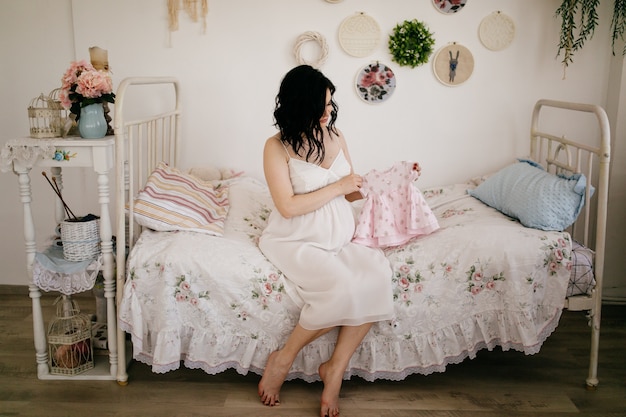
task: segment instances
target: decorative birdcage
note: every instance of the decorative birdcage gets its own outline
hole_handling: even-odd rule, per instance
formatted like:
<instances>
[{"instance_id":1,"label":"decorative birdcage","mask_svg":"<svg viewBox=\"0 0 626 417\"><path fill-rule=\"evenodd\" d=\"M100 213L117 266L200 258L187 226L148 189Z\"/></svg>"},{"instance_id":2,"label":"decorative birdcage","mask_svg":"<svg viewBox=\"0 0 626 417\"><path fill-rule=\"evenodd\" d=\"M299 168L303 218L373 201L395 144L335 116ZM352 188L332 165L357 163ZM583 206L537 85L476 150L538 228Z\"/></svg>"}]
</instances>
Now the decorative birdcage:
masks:
<instances>
[{"instance_id":1,"label":"decorative birdcage","mask_svg":"<svg viewBox=\"0 0 626 417\"><path fill-rule=\"evenodd\" d=\"M56 318L51 321L48 328L48 340L50 373L60 375L77 375L94 367L94 362L91 319L85 314L81 314L77 304L70 296L63 296L57 304Z\"/></svg>"},{"instance_id":2,"label":"decorative birdcage","mask_svg":"<svg viewBox=\"0 0 626 417\"><path fill-rule=\"evenodd\" d=\"M30 125L30 136L34 138L50 138L62 136L62 112L63 108L60 102L53 99L48 95L42 94L31 100L28 110L28 114Z\"/></svg>"},{"instance_id":3,"label":"decorative birdcage","mask_svg":"<svg viewBox=\"0 0 626 417\"><path fill-rule=\"evenodd\" d=\"M75 120L75 115L71 113L69 109L64 108L61 103L60 96L62 89L60 88L56 88L49 93L49 97L52 101L54 103L54 107L58 107L60 111L61 132L59 136L77 136L79 135L77 126L77 122Z\"/></svg>"}]
</instances>

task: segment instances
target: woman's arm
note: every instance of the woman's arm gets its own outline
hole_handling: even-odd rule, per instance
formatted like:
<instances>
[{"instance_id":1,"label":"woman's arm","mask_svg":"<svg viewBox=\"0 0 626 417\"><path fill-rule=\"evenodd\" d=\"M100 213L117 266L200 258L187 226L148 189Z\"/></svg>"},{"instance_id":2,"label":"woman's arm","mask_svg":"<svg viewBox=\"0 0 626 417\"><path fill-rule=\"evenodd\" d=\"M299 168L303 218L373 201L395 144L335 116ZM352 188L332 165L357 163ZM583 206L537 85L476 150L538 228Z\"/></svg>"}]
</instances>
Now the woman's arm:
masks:
<instances>
[{"instance_id":1,"label":"woman's arm","mask_svg":"<svg viewBox=\"0 0 626 417\"><path fill-rule=\"evenodd\" d=\"M309 193L296 195L291 184L288 165L288 155L277 137L273 136L266 141L264 152L264 173L272 198L277 209L283 217L289 218L311 212L319 208L337 196L346 195L357 192L361 184L361 177L352 173L338 181L315 191Z\"/></svg>"},{"instance_id":2,"label":"woman's arm","mask_svg":"<svg viewBox=\"0 0 626 417\"><path fill-rule=\"evenodd\" d=\"M354 173L354 171L349 151L344 137L341 131L337 129L338 133L339 144L344 153L346 159L350 165L351 169L351 173ZM363 196L359 190L355 191L345 195L345 198L350 202L358 200L363 199ZM362 186L359 182L359 188Z\"/></svg>"}]
</instances>

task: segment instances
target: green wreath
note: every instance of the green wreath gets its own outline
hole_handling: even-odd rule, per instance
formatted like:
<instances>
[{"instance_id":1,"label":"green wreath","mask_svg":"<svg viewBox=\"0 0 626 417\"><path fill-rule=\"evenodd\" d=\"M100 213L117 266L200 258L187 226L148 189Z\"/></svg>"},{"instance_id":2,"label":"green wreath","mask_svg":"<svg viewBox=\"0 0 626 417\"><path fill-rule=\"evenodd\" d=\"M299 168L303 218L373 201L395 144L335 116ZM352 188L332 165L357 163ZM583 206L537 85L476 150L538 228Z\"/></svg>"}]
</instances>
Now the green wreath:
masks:
<instances>
[{"instance_id":1,"label":"green wreath","mask_svg":"<svg viewBox=\"0 0 626 417\"><path fill-rule=\"evenodd\" d=\"M392 60L402 66L409 66L413 68L420 65L427 63L433 51L435 41L432 34L424 23L414 19L412 20L406 20L401 24L397 24L389 38L388 46L392 56Z\"/></svg>"}]
</instances>

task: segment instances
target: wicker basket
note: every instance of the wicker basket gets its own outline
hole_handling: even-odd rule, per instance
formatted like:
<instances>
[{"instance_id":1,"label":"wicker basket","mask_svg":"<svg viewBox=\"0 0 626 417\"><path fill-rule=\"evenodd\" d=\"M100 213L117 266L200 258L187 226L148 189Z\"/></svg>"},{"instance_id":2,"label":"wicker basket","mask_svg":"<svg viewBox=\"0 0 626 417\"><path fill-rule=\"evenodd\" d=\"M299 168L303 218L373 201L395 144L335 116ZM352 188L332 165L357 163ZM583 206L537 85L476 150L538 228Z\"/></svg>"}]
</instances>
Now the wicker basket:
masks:
<instances>
[{"instance_id":1,"label":"wicker basket","mask_svg":"<svg viewBox=\"0 0 626 417\"><path fill-rule=\"evenodd\" d=\"M55 100L49 96L42 94L32 100L28 109L28 114L30 125L30 136L34 138L50 138L62 136L62 107L60 102Z\"/></svg>"},{"instance_id":2,"label":"wicker basket","mask_svg":"<svg viewBox=\"0 0 626 417\"><path fill-rule=\"evenodd\" d=\"M96 258L100 252L99 218L88 221L70 221L66 220L61 223L61 238L63 246L63 252L65 260L74 261L82 261Z\"/></svg>"}]
</instances>

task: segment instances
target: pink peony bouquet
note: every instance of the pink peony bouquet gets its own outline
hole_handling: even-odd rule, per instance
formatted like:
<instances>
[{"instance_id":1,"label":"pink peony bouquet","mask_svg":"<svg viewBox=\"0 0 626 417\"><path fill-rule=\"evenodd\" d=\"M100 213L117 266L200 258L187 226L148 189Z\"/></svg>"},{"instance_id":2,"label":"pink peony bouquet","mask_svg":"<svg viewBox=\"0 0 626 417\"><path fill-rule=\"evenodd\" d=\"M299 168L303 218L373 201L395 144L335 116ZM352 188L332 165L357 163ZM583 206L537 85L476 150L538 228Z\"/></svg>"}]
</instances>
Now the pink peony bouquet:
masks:
<instances>
[{"instance_id":1,"label":"pink peony bouquet","mask_svg":"<svg viewBox=\"0 0 626 417\"><path fill-rule=\"evenodd\" d=\"M108 72L96 70L91 64L84 60L73 62L62 77L62 85L59 98L63 107L70 110L70 112L76 115L76 120L80 119L80 114L81 108L90 104L106 102L115 103L115 96L111 78Z\"/></svg>"}]
</instances>

